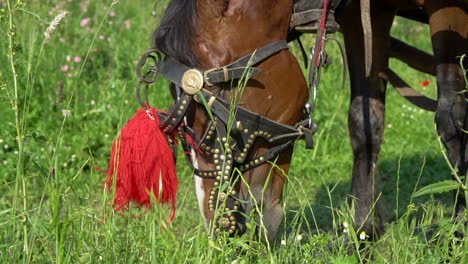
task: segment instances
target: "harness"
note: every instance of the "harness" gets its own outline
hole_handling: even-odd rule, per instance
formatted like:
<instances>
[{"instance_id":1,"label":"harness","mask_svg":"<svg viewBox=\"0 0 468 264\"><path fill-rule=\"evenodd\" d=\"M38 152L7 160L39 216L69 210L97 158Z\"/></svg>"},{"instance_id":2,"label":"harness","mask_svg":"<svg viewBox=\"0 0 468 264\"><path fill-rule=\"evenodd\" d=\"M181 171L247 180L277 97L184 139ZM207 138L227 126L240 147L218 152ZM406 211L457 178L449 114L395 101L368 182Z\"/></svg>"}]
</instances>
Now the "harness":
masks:
<instances>
[{"instance_id":1,"label":"harness","mask_svg":"<svg viewBox=\"0 0 468 264\"><path fill-rule=\"evenodd\" d=\"M158 112L161 130L168 135L175 150L177 142L174 137L179 137L189 165L198 177L215 180L208 201L210 211L214 211L219 207L218 202L225 203L226 214L216 221L216 231L223 230L233 234L239 227L236 219L241 219L239 209L240 203L236 195L235 184L231 178L234 169L244 172L273 160L283 151L292 146L297 139L305 139L306 145L309 149L313 147L313 136L319 127L311 117L311 107L309 101L305 106L306 118L292 126L280 123L236 105L233 101L229 102L208 90L211 86L243 80L262 73L256 66L279 52L288 49L287 40L278 40L256 50L234 62L224 66L205 70L189 67L156 49L149 50L143 54L137 66L137 74L139 78L136 95L139 103L144 107L148 106L148 87L155 83L161 75L168 79L176 88L177 94L175 102L167 112ZM193 130L185 124L188 109L195 104L204 105L210 118L208 125L201 138L197 138ZM193 147L214 163L214 169L201 169L194 165L190 154ZM320 47L314 51L320 57L313 56L313 64L311 68L311 73L314 77L310 80L313 87L315 101L316 78L318 70L324 61ZM269 150L257 156L251 157L250 150L258 138L265 140L272 146ZM325 34L325 23L322 19L320 38ZM143 86L145 88L143 100L141 95ZM142 68L150 68L143 74Z\"/></svg>"}]
</instances>

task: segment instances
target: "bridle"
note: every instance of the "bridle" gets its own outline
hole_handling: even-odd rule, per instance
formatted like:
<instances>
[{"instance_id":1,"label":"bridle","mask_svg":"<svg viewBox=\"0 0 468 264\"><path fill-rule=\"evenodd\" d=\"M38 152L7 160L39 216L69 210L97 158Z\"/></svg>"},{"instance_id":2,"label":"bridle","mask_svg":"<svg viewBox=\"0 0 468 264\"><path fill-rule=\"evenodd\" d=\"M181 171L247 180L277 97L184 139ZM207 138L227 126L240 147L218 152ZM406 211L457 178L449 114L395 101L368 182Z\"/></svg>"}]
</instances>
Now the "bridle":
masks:
<instances>
[{"instance_id":1,"label":"bridle","mask_svg":"<svg viewBox=\"0 0 468 264\"><path fill-rule=\"evenodd\" d=\"M235 210L220 220L217 228L233 233L237 228L237 212L240 206L231 177L235 168L240 172L245 172L273 160L283 151L292 146L297 139L305 139L307 149L313 147L313 136L318 128L316 122L312 120L310 109L305 106L305 118L293 126L280 123L236 105L223 99L218 95L210 92L208 88L214 85L237 81L261 74L261 70L255 66L284 50L288 49L287 40L278 40L256 50L234 62L224 66L207 70L196 68L190 68L158 50L152 49L144 53L137 66L137 74L140 81L137 87L137 99L143 107L148 107L148 87L156 82L161 75L170 80L176 88L177 94L176 101L167 112L158 112L161 130L169 137L174 149L177 143L175 138L178 137L185 152L188 163L196 175L203 178L214 180L208 203L210 211L214 211L218 206L218 201L224 202L226 210ZM184 123L191 104L202 104L210 115L210 120L202 136L197 138L194 131ZM211 159L214 165L214 169L201 169L194 165L190 154L193 148ZM257 138L262 138L268 142L271 148L258 156L250 157L250 151ZM142 68L147 68L150 63L148 72L142 73ZM141 95L143 86L145 88L143 100Z\"/></svg>"}]
</instances>

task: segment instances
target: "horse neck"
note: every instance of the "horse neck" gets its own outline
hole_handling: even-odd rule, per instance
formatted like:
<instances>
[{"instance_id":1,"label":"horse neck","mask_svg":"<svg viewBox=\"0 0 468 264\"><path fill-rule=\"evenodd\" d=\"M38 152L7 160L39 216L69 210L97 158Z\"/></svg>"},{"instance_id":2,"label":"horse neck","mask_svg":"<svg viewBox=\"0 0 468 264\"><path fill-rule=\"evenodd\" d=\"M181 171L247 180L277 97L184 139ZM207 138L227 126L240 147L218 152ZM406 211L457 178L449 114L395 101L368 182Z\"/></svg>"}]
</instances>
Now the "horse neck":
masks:
<instances>
[{"instance_id":1,"label":"horse neck","mask_svg":"<svg viewBox=\"0 0 468 264\"><path fill-rule=\"evenodd\" d=\"M265 0L247 1L249 0L197 0L196 32L194 34L193 51L198 55L199 61L199 67L208 68L223 66L254 51L254 50L266 45L276 40L285 39L289 28L289 23L292 13L292 0L279 1Z\"/></svg>"}]
</instances>

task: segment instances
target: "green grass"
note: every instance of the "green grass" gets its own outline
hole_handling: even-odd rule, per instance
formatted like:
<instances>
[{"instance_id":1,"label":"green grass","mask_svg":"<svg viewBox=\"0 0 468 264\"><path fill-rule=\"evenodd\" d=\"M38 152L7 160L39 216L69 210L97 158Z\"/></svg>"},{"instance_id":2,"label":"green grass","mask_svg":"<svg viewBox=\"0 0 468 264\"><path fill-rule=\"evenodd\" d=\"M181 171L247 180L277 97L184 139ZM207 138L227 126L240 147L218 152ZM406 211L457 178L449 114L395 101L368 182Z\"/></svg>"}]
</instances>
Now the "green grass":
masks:
<instances>
[{"instance_id":1,"label":"green grass","mask_svg":"<svg viewBox=\"0 0 468 264\"><path fill-rule=\"evenodd\" d=\"M158 208L137 219L133 219L141 210L130 210L126 216L114 215L107 205L112 198L102 189L106 176L95 168L107 168L110 147L119 130L138 108L134 95L136 60L150 45L151 33L156 28L166 1L155 6L153 1L121 1L114 5L109 1L28 1L15 7L10 31L10 15L4 0L0 4L0 124L0 263L230 263L235 259L240 263L357 263L368 258L377 263L456 263L464 253L463 243L451 246L453 230L457 228L450 220L452 212L452 194L446 193L411 199L411 194L422 186L450 178L450 171L444 160L434 127L434 114L421 111L408 103L389 87L387 93L387 111L385 137L379 163L382 180L382 195L387 233L377 242L360 241L352 228L343 233L343 222L352 223L352 210L345 201L349 199L352 159L347 126L348 89L340 89L341 68L337 47L331 43L328 49L335 62L323 74L315 117L320 126L314 150L305 150L303 141L297 143L284 199L285 217L277 242L270 247L249 235L210 241L198 209L191 172L181 155L177 164L180 186L177 218L167 229L159 230L170 211L166 208ZM423 49L430 50L429 32L427 27L399 20L392 31L394 35ZM391 61L391 67L415 87L428 78L432 83L422 91L435 98L435 78L412 70L397 61ZM150 90L152 104L165 110L172 103L165 80ZM43 33L61 9L71 11L58 25L49 42L45 45ZM14 55L12 68L9 43L11 38ZM313 37L308 36L303 41L310 47ZM83 28L79 23L85 18L91 19ZM349 256L350 248L364 248ZM12 71L13 67L16 71L17 86ZM73 62L78 55L80 62Z\"/></svg>"}]
</instances>

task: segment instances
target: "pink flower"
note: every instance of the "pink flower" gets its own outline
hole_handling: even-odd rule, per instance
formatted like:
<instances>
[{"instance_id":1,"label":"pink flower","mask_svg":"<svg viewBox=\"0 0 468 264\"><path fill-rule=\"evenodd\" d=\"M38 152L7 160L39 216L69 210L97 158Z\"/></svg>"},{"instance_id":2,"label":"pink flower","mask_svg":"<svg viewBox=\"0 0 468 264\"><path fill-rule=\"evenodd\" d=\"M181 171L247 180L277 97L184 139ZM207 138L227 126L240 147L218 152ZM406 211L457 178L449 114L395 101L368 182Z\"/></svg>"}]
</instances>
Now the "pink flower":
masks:
<instances>
[{"instance_id":1,"label":"pink flower","mask_svg":"<svg viewBox=\"0 0 468 264\"><path fill-rule=\"evenodd\" d=\"M81 62L81 58L79 56L75 56L74 61L76 63L77 63Z\"/></svg>"},{"instance_id":2,"label":"pink flower","mask_svg":"<svg viewBox=\"0 0 468 264\"><path fill-rule=\"evenodd\" d=\"M59 40L61 43L65 43L66 42L65 38L61 38Z\"/></svg>"},{"instance_id":3,"label":"pink flower","mask_svg":"<svg viewBox=\"0 0 468 264\"><path fill-rule=\"evenodd\" d=\"M131 25L131 21L128 19L124 21L124 22L126 29L130 29Z\"/></svg>"},{"instance_id":4,"label":"pink flower","mask_svg":"<svg viewBox=\"0 0 468 264\"><path fill-rule=\"evenodd\" d=\"M109 14L110 17L115 17L115 15L116 15L114 11L111 11Z\"/></svg>"},{"instance_id":5,"label":"pink flower","mask_svg":"<svg viewBox=\"0 0 468 264\"><path fill-rule=\"evenodd\" d=\"M85 18L84 17L80 23L80 26L83 27L84 27L89 23L91 19L88 17Z\"/></svg>"},{"instance_id":6,"label":"pink flower","mask_svg":"<svg viewBox=\"0 0 468 264\"><path fill-rule=\"evenodd\" d=\"M99 39L104 40L105 38L105 36L104 35L101 35L100 34Z\"/></svg>"},{"instance_id":7,"label":"pink flower","mask_svg":"<svg viewBox=\"0 0 468 264\"><path fill-rule=\"evenodd\" d=\"M61 69L63 72L67 72L69 70L69 66L67 65L63 65L61 68Z\"/></svg>"}]
</instances>

